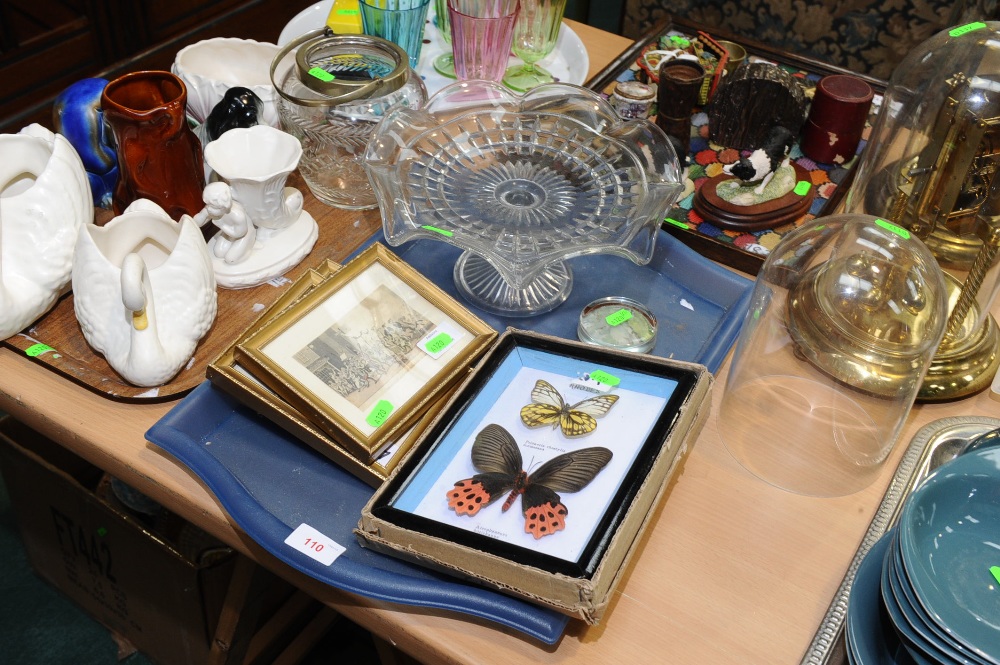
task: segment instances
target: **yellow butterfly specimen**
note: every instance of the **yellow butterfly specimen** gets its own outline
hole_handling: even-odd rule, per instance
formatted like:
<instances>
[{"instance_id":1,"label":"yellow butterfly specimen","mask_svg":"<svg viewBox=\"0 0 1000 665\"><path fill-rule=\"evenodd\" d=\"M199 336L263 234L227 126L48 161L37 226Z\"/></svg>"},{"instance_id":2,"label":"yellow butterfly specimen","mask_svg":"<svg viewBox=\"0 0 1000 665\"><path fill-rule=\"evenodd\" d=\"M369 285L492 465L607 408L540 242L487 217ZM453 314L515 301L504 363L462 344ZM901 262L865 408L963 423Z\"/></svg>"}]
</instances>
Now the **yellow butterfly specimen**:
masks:
<instances>
[{"instance_id":1,"label":"yellow butterfly specimen","mask_svg":"<svg viewBox=\"0 0 1000 665\"><path fill-rule=\"evenodd\" d=\"M545 425L559 426L566 437L579 437L593 432L597 426L596 418L604 416L619 399L619 395L601 395L585 399L573 405L567 405L560 393L549 383L539 378L531 392L532 403L525 406L519 411L522 421L528 428L535 428Z\"/></svg>"}]
</instances>

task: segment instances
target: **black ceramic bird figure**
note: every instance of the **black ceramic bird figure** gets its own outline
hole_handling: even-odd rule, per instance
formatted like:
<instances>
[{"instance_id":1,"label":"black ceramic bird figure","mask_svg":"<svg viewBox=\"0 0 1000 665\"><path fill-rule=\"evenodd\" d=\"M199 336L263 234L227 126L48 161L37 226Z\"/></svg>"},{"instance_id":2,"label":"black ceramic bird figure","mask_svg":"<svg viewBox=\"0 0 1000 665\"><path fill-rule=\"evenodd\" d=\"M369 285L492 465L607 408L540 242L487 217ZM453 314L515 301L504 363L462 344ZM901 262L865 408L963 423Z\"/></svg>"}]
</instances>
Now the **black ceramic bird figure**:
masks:
<instances>
[{"instance_id":1,"label":"black ceramic bird figure","mask_svg":"<svg viewBox=\"0 0 1000 665\"><path fill-rule=\"evenodd\" d=\"M259 124L261 114L263 110L263 102L256 93L246 87L232 87L226 91L222 100L213 108L205 122L205 127L208 140L214 140L230 129L237 128L248 128Z\"/></svg>"}]
</instances>

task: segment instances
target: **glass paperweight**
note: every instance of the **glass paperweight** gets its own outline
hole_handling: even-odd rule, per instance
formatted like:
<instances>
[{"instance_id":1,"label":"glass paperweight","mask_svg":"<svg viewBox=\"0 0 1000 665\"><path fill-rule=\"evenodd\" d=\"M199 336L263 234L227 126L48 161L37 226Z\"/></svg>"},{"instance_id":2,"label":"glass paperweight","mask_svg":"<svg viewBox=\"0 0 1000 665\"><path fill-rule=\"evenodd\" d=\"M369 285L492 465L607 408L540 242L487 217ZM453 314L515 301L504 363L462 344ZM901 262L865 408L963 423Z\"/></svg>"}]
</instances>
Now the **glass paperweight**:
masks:
<instances>
[{"instance_id":1,"label":"glass paperweight","mask_svg":"<svg viewBox=\"0 0 1000 665\"><path fill-rule=\"evenodd\" d=\"M1000 365L1000 330L989 312L1000 286L1000 181L997 176L1000 158L1000 22L975 22L940 32L911 51L895 69L847 197L847 211L875 215L904 228L924 241L944 270L951 303L946 335L918 397L923 401L952 400L987 388Z\"/></svg>"},{"instance_id":2,"label":"glass paperweight","mask_svg":"<svg viewBox=\"0 0 1000 665\"><path fill-rule=\"evenodd\" d=\"M782 489L813 496L851 495L875 480L903 425L944 331L947 310L943 274L927 247L905 229L868 215L842 215L815 219L787 236L772 250L759 273L735 351L719 410L718 431L729 452L749 471Z\"/></svg>"},{"instance_id":3,"label":"glass paperweight","mask_svg":"<svg viewBox=\"0 0 1000 665\"><path fill-rule=\"evenodd\" d=\"M639 302L624 297L610 296L593 301L582 309L578 324L578 338L582 341L591 344L621 350L642 353L648 352L655 346L657 330L657 321L652 312Z\"/></svg>"},{"instance_id":4,"label":"glass paperweight","mask_svg":"<svg viewBox=\"0 0 1000 665\"><path fill-rule=\"evenodd\" d=\"M647 120L622 121L603 97L581 87L560 83L546 84L520 96L491 81L469 81L448 85L431 98L421 111L397 106L378 124L364 158L381 209L386 240L393 246L421 237L447 242L464 250L453 271L457 289L468 302L486 311L508 316L528 316L549 311L564 301L572 289L572 271L565 259L597 252L625 256L640 265L650 261L661 221L682 189L679 161L664 133Z\"/></svg>"}]
</instances>

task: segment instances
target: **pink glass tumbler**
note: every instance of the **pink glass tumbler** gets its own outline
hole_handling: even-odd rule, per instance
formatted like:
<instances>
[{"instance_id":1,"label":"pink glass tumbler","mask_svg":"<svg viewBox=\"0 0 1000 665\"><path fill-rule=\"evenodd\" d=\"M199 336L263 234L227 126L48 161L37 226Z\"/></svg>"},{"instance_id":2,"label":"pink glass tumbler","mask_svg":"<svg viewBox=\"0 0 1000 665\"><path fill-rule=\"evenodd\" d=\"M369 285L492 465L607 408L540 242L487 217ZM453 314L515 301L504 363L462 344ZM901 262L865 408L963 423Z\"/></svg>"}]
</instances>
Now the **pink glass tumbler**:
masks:
<instances>
[{"instance_id":1,"label":"pink glass tumbler","mask_svg":"<svg viewBox=\"0 0 1000 665\"><path fill-rule=\"evenodd\" d=\"M447 0L452 33L452 44L456 75L459 80L483 79L500 82L506 69L512 43L514 25L518 10L519 0Z\"/></svg>"}]
</instances>

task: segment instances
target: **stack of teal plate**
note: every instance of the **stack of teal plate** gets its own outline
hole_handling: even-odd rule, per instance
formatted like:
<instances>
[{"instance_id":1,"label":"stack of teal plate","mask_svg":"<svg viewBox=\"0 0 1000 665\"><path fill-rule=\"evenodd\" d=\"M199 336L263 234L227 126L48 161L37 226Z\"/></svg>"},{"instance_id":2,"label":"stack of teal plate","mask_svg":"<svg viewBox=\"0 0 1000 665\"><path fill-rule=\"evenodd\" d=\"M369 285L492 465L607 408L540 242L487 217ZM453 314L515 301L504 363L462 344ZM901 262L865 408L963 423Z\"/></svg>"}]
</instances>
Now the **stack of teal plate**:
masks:
<instances>
[{"instance_id":1,"label":"stack of teal plate","mask_svg":"<svg viewBox=\"0 0 1000 665\"><path fill-rule=\"evenodd\" d=\"M897 524L873 546L858 567L849 599L846 626L847 659L854 665L928 665L933 664L1000 665L1000 444L1000 432L985 435L982 445L937 468L906 500Z\"/></svg>"}]
</instances>

